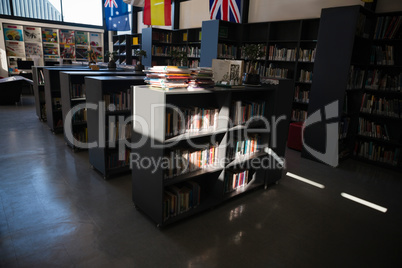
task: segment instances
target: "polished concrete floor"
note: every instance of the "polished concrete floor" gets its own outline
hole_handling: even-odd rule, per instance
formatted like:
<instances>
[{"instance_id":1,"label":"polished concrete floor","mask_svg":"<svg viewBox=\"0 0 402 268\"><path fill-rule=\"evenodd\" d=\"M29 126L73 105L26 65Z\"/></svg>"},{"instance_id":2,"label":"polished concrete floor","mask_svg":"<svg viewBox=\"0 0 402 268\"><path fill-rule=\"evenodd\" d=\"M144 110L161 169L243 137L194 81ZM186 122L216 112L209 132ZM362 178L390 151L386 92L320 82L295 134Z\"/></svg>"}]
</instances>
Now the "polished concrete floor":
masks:
<instances>
[{"instance_id":1,"label":"polished concrete floor","mask_svg":"<svg viewBox=\"0 0 402 268\"><path fill-rule=\"evenodd\" d=\"M299 152L287 150L287 171L305 177L321 184L326 188L318 188L284 175L279 184L265 190L260 189L227 202L216 208L160 230L146 217L134 208L131 201L130 175L105 180L96 172L90 169L87 152L74 152L66 146L62 135L53 135L45 123L40 122L36 116L32 96L24 96L22 105L0 107L0 267L402 267L402 177L400 173L348 159L336 169L300 157ZM387 212L383 213L341 197L342 191L388 208Z\"/></svg>"}]
</instances>

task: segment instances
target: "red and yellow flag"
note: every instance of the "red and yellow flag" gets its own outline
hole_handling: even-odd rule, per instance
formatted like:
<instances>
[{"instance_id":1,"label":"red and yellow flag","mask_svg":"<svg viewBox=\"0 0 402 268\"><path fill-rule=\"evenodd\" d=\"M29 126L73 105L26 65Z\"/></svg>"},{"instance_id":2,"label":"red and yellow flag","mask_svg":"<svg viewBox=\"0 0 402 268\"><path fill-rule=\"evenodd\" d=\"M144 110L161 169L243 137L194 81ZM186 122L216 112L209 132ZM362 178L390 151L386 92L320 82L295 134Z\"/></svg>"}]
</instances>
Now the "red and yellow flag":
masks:
<instances>
[{"instance_id":1,"label":"red and yellow flag","mask_svg":"<svg viewBox=\"0 0 402 268\"><path fill-rule=\"evenodd\" d=\"M143 23L146 25L152 25L171 26L171 0L145 0L143 16Z\"/></svg>"}]
</instances>

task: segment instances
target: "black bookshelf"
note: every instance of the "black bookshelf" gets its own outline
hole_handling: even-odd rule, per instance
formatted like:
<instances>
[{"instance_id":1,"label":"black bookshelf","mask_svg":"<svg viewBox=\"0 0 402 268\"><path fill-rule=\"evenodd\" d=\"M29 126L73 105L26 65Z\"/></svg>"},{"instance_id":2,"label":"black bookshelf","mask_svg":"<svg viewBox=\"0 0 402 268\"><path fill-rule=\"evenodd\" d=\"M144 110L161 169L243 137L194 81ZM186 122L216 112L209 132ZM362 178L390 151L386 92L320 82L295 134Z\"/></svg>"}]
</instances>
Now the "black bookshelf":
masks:
<instances>
[{"instance_id":1,"label":"black bookshelf","mask_svg":"<svg viewBox=\"0 0 402 268\"><path fill-rule=\"evenodd\" d=\"M158 65L171 65L180 66L197 67L199 66L201 50L201 43L202 33L201 28L195 28L175 30L171 30L152 28L144 28L142 34L142 49L147 52L147 57L143 59L143 64L148 67ZM187 62L181 60L173 57L173 51L177 51L184 52L187 57Z\"/></svg>"},{"instance_id":2,"label":"black bookshelf","mask_svg":"<svg viewBox=\"0 0 402 268\"><path fill-rule=\"evenodd\" d=\"M105 179L114 176L130 172L129 163L129 148L123 143L124 141L130 142L130 138L126 136L122 138L120 136L116 137L116 131L123 133L118 126L119 122L121 127L124 121L131 116L132 110L131 110L133 98L131 87L133 85L144 85L144 76L85 76L86 94L86 100L87 104L96 105L97 109L87 109L87 116L88 141L95 144L89 148L89 160L91 167L101 173ZM127 128L125 134L130 136L132 134ZM107 101L105 96L109 96Z\"/></svg>"},{"instance_id":3,"label":"black bookshelf","mask_svg":"<svg viewBox=\"0 0 402 268\"><path fill-rule=\"evenodd\" d=\"M126 65L136 65L138 60L138 56L135 56L135 49L141 49L142 45L142 34L125 34L123 35L115 35L112 37L113 45L113 51L117 51L117 57L118 59L117 64Z\"/></svg>"},{"instance_id":4,"label":"black bookshelf","mask_svg":"<svg viewBox=\"0 0 402 268\"><path fill-rule=\"evenodd\" d=\"M63 129L62 110L61 92L60 83L60 79L59 74L61 71L76 70L78 71L83 70L89 70L89 66L65 66L61 67L44 67L43 70L45 81L45 87L44 85L45 93L45 102L47 123L50 129L54 133L61 133Z\"/></svg>"},{"instance_id":5,"label":"black bookshelf","mask_svg":"<svg viewBox=\"0 0 402 268\"><path fill-rule=\"evenodd\" d=\"M86 92L85 77L89 76L93 77L98 76L139 76L143 77L144 73L140 72L116 71L109 71L105 69L100 71L66 71L60 72L61 95L63 123L65 124L67 115L75 105L86 104ZM86 109L81 109L72 115L71 126L71 135L76 139L72 142L67 138L66 133L67 130L64 127L64 135L66 144L75 150L81 148L76 146L77 142L88 143L87 124L87 113Z\"/></svg>"},{"instance_id":6,"label":"black bookshelf","mask_svg":"<svg viewBox=\"0 0 402 268\"><path fill-rule=\"evenodd\" d=\"M388 13L377 14L371 25L372 35L368 54L366 72L363 83L363 92L359 104L360 109L358 115L357 135L355 141L353 154L355 158L374 164L402 171L401 151L402 147L402 131L400 127L402 120L402 115L401 111L402 103L402 28L399 26L402 19L402 12L392 12Z\"/></svg>"},{"instance_id":7,"label":"black bookshelf","mask_svg":"<svg viewBox=\"0 0 402 268\"><path fill-rule=\"evenodd\" d=\"M292 98L292 80L275 80L279 84L238 89L216 88L209 90L198 90L194 91L180 90L165 91L149 87L135 86L133 115L135 122L138 116L144 123L134 125L133 140L145 139L144 144L133 151L132 191L134 204L159 226L168 225L213 207L225 201L258 188L266 187L280 179L283 169L273 156L284 157ZM219 116L214 125L191 132L191 127L184 131L178 131L175 136L170 135L170 128L175 129L175 117L170 105L178 107L186 107L190 105L213 108ZM285 120L278 124L275 134L267 130L261 119L245 123L239 119L237 106L249 103L265 105L261 116L269 120L273 117L285 116ZM136 159L158 159L167 158L174 162L174 157L181 157L188 160L184 166L161 166L150 168L145 168L135 163ZM175 195L180 195L177 191L185 195L200 197L184 204L184 209L179 208L174 214L166 210L169 203L172 204ZM256 163L256 161L271 163L271 167L263 168ZM252 138L258 139L258 143L253 143ZM201 122L207 120L204 113ZM251 144L259 144L256 148ZM235 157L232 153L237 149Z\"/></svg>"},{"instance_id":8,"label":"black bookshelf","mask_svg":"<svg viewBox=\"0 0 402 268\"><path fill-rule=\"evenodd\" d=\"M362 79L366 69L368 61L370 48L370 38L375 15L361 6L349 6L345 7L327 8L322 10L318 34L317 51L313 68L314 78L311 85L311 91L308 109L308 117L319 112L322 120L307 126L304 131L304 147L301 156L320 161L317 156L321 154L330 153L330 157L326 159L326 164L337 166L340 160L350 156L353 152L355 133L358 121L357 114L362 92L362 83L356 81ZM310 150L306 148L306 145L317 152L315 157ZM330 110L323 111L331 105L334 104ZM334 135L337 131L339 135Z\"/></svg>"},{"instance_id":9,"label":"black bookshelf","mask_svg":"<svg viewBox=\"0 0 402 268\"><path fill-rule=\"evenodd\" d=\"M39 66L32 66L33 89L34 93L35 101L35 105L36 113L40 121L46 121L46 115L45 94L45 83L44 78L43 67Z\"/></svg>"}]
</instances>

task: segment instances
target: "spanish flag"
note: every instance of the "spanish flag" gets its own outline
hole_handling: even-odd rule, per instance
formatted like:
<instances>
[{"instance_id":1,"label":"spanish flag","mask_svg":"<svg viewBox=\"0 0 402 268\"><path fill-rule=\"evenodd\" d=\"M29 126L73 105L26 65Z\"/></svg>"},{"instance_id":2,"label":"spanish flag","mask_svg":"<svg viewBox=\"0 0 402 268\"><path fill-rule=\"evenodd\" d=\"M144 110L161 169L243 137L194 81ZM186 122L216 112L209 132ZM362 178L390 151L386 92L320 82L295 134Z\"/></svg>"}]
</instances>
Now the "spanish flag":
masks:
<instances>
[{"instance_id":1,"label":"spanish flag","mask_svg":"<svg viewBox=\"0 0 402 268\"><path fill-rule=\"evenodd\" d=\"M145 0L143 16L143 23L146 25L152 25L171 26L171 0Z\"/></svg>"}]
</instances>

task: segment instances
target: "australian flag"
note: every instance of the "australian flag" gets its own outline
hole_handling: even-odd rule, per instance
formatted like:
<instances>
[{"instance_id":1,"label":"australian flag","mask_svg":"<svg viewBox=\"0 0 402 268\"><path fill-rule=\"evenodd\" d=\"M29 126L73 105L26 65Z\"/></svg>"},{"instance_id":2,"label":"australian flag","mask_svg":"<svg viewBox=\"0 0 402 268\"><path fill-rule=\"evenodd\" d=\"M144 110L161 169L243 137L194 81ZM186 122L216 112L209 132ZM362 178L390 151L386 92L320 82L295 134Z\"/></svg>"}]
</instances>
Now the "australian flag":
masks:
<instances>
[{"instance_id":1,"label":"australian flag","mask_svg":"<svg viewBox=\"0 0 402 268\"><path fill-rule=\"evenodd\" d=\"M210 0L210 19L217 19L234 22L239 23L241 22L241 0Z\"/></svg>"},{"instance_id":2,"label":"australian flag","mask_svg":"<svg viewBox=\"0 0 402 268\"><path fill-rule=\"evenodd\" d=\"M129 18L128 5L121 0L105 0L104 6L105 10L105 16L106 20L107 30L112 31L125 31L130 30L130 23Z\"/></svg>"}]
</instances>

